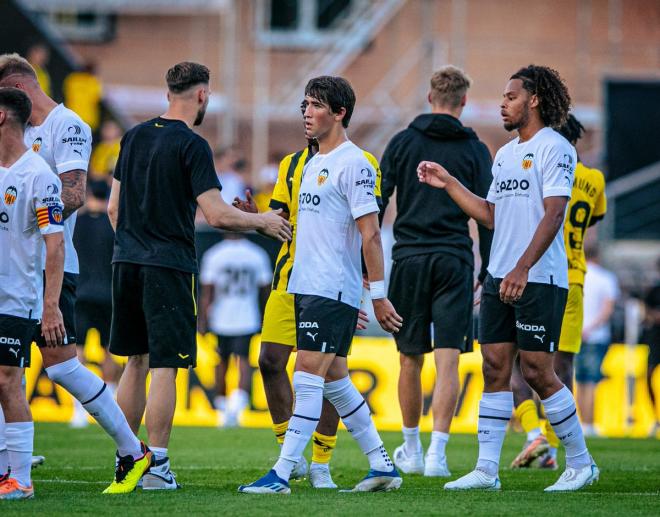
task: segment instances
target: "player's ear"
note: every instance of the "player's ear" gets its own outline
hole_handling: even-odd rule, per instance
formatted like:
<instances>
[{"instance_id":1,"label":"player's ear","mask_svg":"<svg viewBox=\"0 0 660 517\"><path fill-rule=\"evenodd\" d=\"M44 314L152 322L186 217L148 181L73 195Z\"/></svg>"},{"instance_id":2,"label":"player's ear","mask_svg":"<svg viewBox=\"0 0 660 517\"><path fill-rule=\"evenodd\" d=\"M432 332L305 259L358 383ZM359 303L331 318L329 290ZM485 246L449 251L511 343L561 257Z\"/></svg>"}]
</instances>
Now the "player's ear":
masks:
<instances>
[{"instance_id":1,"label":"player's ear","mask_svg":"<svg viewBox=\"0 0 660 517\"><path fill-rule=\"evenodd\" d=\"M335 114L335 120L337 121L341 121L344 117L346 115L347 111L345 107L341 107Z\"/></svg>"},{"instance_id":2,"label":"player's ear","mask_svg":"<svg viewBox=\"0 0 660 517\"><path fill-rule=\"evenodd\" d=\"M461 97L460 105L461 107L465 107L467 100L467 94L466 94Z\"/></svg>"},{"instance_id":3,"label":"player's ear","mask_svg":"<svg viewBox=\"0 0 660 517\"><path fill-rule=\"evenodd\" d=\"M3 125L6 119L6 113L4 110L0 109L0 125Z\"/></svg>"},{"instance_id":4,"label":"player's ear","mask_svg":"<svg viewBox=\"0 0 660 517\"><path fill-rule=\"evenodd\" d=\"M537 95L536 94L532 94L530 97L530 101L529 106L532 108L537 108L539 105L539 99Z\"/></svg>"}]
</instances>

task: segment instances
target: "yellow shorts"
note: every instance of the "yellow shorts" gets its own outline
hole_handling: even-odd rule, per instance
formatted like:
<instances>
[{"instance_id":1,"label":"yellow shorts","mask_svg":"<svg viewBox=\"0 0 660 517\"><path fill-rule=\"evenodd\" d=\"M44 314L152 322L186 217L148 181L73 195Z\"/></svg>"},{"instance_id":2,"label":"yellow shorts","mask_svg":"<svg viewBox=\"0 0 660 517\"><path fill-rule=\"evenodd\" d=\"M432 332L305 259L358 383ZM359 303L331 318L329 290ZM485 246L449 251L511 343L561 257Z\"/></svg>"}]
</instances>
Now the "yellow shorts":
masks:
<instances>
[{"instance_id":1,"label":"yellow shorts","mask_svg":"<svg viewBox=\"0 0 660 517\"><path fill-rule=\"evenodd\" d=\"M296 331L294 301L294 295L285 291L273 290L270 294L265 307L261 338L262 342L267 342L281 344L294 347L296 346Z\"/></svg>"},{"instance_id":2,"label":"yellow shorts","mask_svg":"<svg viewBox=\"0 0 660 517\"><path fill-rule=\"evenodd\" d=\"M576 284L570 284L565 311L563 319L558 351L579 354L581 347L581 336L583 321L583 289L582 285Z\"/></svg>"}]
</instances>

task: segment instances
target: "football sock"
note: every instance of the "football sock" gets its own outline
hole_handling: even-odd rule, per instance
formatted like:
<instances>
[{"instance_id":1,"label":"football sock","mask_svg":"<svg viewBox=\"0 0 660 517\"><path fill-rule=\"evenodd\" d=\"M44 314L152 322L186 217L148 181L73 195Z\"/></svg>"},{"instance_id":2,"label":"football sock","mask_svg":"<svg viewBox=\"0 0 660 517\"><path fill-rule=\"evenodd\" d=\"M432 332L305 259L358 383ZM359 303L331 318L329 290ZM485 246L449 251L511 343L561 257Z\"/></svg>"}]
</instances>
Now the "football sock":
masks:
<instances>
[{"instance_id":1,"label":"football sock","mask_svg":"<svg viewBox=\"0 0 660 517\"><path fill-rule=\"evenodd\" d=\"M553 428L548 420L545 420L545 435L551 448L558 448L560 442L558 437Z\"/></svg>"},{"instance_id":2,"label":"football sock","mask_svg":"<svg viewBox=\"0 0 660 517\"><path fill-rule=\"evenodd\" d=\"M527 440L532 441L538 437L541 433L541 425L536 405L532 398L524 401L515 409L514 414L519 421L525 433L527 433Z\"/></svg>"},{"instance_id":3,"label":"football sock","mask_svg":"<svg viewBox=\"0 0 660 517\"><path fill-rule=\"evenodd\" d=\"M149 447L152 452L154 456L156 461L160 461L167 458L168 456L168 448L154 447Z\"/></svg>"},{"instance_id":4,"label":"football sock","mask_svg":"<svg viewBox=\"0 0 660 517\"><path fill-rule=\"evenodd\" d=\"M334 405L346 428L357 442L363 452L367 456L372 469L383 471L391 471L394 467L385 449L371 418L370 410L363 397L355 387L349 376L337 381L325 383L324 390L324 396Z\"/></svg>"},{"instance_id":5,"label":"football sock","mask_svg":"<svg viewBox=\"0 0 660 517\"><path fill-rule=\"evenodd\" d=\"M95 419L104 430L114 439L118 451L121 456L131 455L135 458L142 456L140 442L130 428L123 413L101 379L81 364L76 357L46 368L47 375L54 382L62 386L72 395L81 402L84 407Z\"/></svg>"},{"instance_id":6,"label":"football sock","mask_svg":"<svg viewBox=\"0 0 660 517\"><path fill-rule=\"evenodd\" d=\"M288 481L292 471L302 455L304 450L319 422L323 401L323 389L324 381L323 377L308 373L296 371L293 376L293 385L295 396L295 404L293 414L290 420L278 460L273 468L280 478Z\"/></svg>"},{"instance_id":7,"label":"football sock","mask_svg":"<svg viewBox=\"0 0 660 517\"><path fill-rule=\"evenodd\" d=\"M31 484L31 477L30 477L34 435L34 426L33 422L13 422L11 423L6 423L6 439L9 463L11 466L11 478L15 478L22 487L29 487Z\"/></svg>"},{"instance_id":8,"label":"football sock","mask_svg":"<svg viewBox=\"0 0 660 517\"><path fill-rule=\"evenodd\" d=\"M6 474L8 470L8 454L5 433L6 429L5 425L4 415L2 411L2 407L0 405L0 477Z\"/></svg>"},{"instance_id":9,"label":"football sock","mask_svg":"<svg viewBox=\"0 0 660 517\"><path fill-rule=\"evenodd\" d=\"M564 447L566 452L566 466L573 468L580 468L592 463L585 441L580 423L577 414L574 398L570 390L564 386L550 397L542 401L547 418Z\"/></svg>"},{"instance_id":10,"label":"football sock","mask_svg":"<svg viewBox=\"0 0 660 517\"><path fill-rule=\"evenodd\" d=\"M418 453L422 450L422 446L419 433L419 427L410 428L403 426L402 428L402 432L404 439L404 449L407 454L413 454Z\"/></svg>"},{"instance_id":11,"label":"football sock","mask_svg":"<svg viewBox=\"0 0 660 517\"><path fill-rule=\"evenodd\" d=\"M513 392L483 393L479 406L478 430L479 456L476 467L491 476L497 476L498 472L501 450L505 436L506 428L511 416L513 408Z\"/></svg>"},{"instance_id":12,"label":"football sock","mask_svg":"<svg viewBox=\"0 0 660 517\"><path fill-rule=\"evenodd\" d=\"M312 438L312 464L328 464L330 461L337 442L337 435L330 436L319 433L318 431L314 431Z\"/></svg>"},{"instance_id":13,"label":"football sock","mask_svg":"<svg viewBox=\"0 0 660 517\"><path fill-rule=\"evenodd\" d=\"M449 434L444 432L436 431L432 431L431 442L427 452L427 454L437 455L443 458L446 454L446 446L449 439Z\"/></svg>"},{"instance_id":14,"label":"football sock","mask_svg":"<svg viewBox=\"0 0 660 517\"><path fill-rule=\"evenodd\" d=\"M285 421L280 423L272 423L272 429L275 435L277 441L280 446L283 444L289 423L289 419Z\"/></svg>"}]
</instances>

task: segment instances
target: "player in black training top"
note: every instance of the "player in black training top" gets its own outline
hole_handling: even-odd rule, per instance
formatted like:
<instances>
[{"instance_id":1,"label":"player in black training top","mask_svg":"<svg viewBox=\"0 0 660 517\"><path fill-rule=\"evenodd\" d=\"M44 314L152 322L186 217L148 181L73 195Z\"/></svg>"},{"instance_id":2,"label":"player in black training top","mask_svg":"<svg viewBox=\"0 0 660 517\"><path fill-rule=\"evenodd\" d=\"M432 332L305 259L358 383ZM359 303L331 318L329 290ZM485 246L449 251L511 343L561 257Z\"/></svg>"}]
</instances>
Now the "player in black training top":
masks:
<instances>
[{"instance_id":1,"label":"player in black training top","mask_svg":"<svg viewBox=\"0 0 660 517\"><path fill-rule=\"evenodd\" d=\"M167 73L169 107L165 114L136 126L123 137L114 177L108 212L116 232L113 262L113 312L110 343L111 353L129 358L116 396L133 430L137 433L146 406L146 423L149 441L156 460L151 470L143 479L143 489L176 489L178 485L170 470L167 450L176 400L175 380L177 369L196 366L196 280L197 264L194 242L194 214L198 204L211 226L237 231L256 230L283 241L292 238L288 222L278 215L280 210L261 214L245 213L224 202L220 195L221 186L215 172L211 150L207 142L190 129L202 123L210 95L208 69L200 64L185 62L173 66ZM151 387L148 400L145 396L145 380L151 369Z\"/></svg>"}]
</instances>

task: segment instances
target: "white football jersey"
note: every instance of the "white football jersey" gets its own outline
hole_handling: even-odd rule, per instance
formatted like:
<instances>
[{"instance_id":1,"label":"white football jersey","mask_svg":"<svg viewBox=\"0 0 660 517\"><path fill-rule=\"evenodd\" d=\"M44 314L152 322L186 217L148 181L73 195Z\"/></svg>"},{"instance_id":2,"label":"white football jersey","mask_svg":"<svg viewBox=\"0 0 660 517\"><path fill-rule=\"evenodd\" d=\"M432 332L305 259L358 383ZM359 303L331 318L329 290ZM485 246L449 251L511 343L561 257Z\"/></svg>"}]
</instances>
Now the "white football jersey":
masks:
<instances>
[{"instance_id":1,"label":"white football jersey","mask_svg":"<svg viewBox=\"0 0 660 517\"><path fill-rule=\"evenodd\" d=\"M514 267L529 245L545 212L543 202L544 198L558 196L571 197L575 165L577 160L575 148L558 133L548 126L539 131L528 141L522 143L516 138L501 148L496 154L492 169L493 177L487 200L495 205L494 235L491 249L488 271L495 278L504 278ZM568 288L567 256L564 244L563 225L546 251L528 273L528 282L552 284Z\"/></svg>"},{"instance_id":2,"label":"white football jersey","mask_svg":"<svg viewBox=\"0 0 660 517\"><path fill-rule=\"evenodd\" d=\"M379 211L374 192L376 172L364 155L363 151L348 140L327 154L316 154L305 166L300 187L296 235L296 253L288 288L289 293L316 295L340 301L356 308L360 307L362 290L361 249L362 241L355 220L365 215Z\"/></svg>"},{"instance_id":3,"label":"white football jersey","mask_svg":"<svg viewBox=\"0 0 660 517\"><path fill-rule=\"evenodd\" d=\"M47 163L31 150L27 150L10 168L0 167L0 251L0 314L26 318L39 319L42 313L43 299L43 280L42 271L45 265L42 259L43 235L59 232L63 232L63 206L60 198L61 184L59 177L53 175Z\"/></svg>"},{"instance_id":4,"label":"white football jersey","mask_svg":"<svg viewBox=\"0 0 660 517\"><path fill-rule=\"evenodd\" d=\"M53 172L58 175L73 170L82 170L87 172L92 146L92 139L90 127L74 112L60 103L48 115L41 125L37 126L27 125L24 138L25 144L42 157L48 164ZM79 274L79 266L77 254L73 245L73 236L76 219L76 213L72 213L64 222L65 261L64 272Z\"/></svg>"},{"instance_id":5,"label":"white football jersey","mask_svg":"<svg viewBox=\"0 0 660 517\"><path fill-rule=\"evenodd\" d=\"M210 330L217 334L228 336L238 336L252 334L259 331L261 324L259 305L259 289L269 284L273 275L269 256L262 248L242 237L240 240L226 239L209 249L204 255L202 261L200 279L202 284L214 286L214 298L208 318Z\"/></svg>"}]
</instances>

